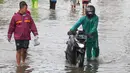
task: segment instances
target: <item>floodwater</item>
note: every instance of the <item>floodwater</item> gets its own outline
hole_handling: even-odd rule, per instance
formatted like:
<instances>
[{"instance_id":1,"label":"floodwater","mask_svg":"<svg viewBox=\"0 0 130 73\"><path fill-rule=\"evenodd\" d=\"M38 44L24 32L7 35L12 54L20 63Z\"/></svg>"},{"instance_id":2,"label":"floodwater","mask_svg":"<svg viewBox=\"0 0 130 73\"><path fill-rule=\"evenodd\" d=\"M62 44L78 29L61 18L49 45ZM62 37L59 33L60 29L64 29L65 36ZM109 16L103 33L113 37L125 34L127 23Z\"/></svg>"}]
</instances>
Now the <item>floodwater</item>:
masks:
<instances>
[{"instance_id":1,"label":"floodwater","mask_svg":"<svg viewBox=\"0 0 130 73\"><path fill-rule=\"evenodd\" d=\"M29 6L29 9L36 24L39 32L39 40L41 44L39 46L35 47L33 45L33 41L34 40L30 41L30 47L28 51L27 64L27 66L20 67L16 67L15 52L16 54L15 48L14 39L12 39L11 43L8 42L6 37L9 23L12 16L12 15L19 10L18 3L22 0L0 0L0 73L130 73L130 40L130 24L130 8L129 10L130 1L128 0L92 0L92 4L96 7L96 12L100 19L99 24L98 30L99 30L100 53L99 61L97 62L92 63L88 65L83 68L78 68L71 65L66 62L64 52L66 48L66 42L68 38L67 33L66 35L67 32L72 26L82 15L82 6L77 6L76 10L74 11L71 10L70 1L68 0L58 0L56 10L49 10L49 1L47 0L39 0L39 8L35 9L31 7L31 0L26 0ZM34 39L33 35L32 34L32 39Z\"/></svg>"}]
</instances>

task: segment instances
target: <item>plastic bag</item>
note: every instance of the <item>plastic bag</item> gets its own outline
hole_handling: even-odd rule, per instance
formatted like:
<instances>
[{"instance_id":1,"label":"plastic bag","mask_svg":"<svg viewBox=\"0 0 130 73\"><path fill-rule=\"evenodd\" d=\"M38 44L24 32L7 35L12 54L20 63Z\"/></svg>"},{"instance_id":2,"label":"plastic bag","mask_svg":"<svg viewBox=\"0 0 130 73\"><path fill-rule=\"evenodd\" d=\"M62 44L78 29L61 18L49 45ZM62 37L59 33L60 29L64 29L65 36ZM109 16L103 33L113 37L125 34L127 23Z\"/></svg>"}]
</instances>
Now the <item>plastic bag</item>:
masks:
<instances>
[{"instance_id":1,"label":"plastic bag","mask_svg":"<svg viewBox=\"0 0 130 73\"><path fill-rule=\"evenodd\" d=\"M38 40L38 36L35 36L34 42L34 46L36 46L40 45L40 42Z\"/></svg>"}]
</instances>

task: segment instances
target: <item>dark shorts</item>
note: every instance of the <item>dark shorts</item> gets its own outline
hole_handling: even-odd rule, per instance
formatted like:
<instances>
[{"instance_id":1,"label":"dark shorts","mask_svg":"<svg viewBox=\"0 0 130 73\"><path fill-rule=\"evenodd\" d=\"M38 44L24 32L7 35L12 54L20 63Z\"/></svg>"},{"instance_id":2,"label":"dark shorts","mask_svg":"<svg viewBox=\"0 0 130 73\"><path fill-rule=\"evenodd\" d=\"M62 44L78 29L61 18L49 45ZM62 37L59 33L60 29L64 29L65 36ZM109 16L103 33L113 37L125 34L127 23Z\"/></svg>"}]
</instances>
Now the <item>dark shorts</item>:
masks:
<instances>
[{"instance_id":1,"label":"dark shorts","mask_svg":"<svg viewBox=\"0 0 130 73\"><path fill-rule=\"evenodd\" d=\"M29 40L15 40L16 45L16 49L17 51L23 48L24 49L28 49L29 45Z\"/></svg>"},{"instance_id":2,"label":"dark shorts","mask_svg":"<svg viewBox=\"0 0 130 73\"><path fill-rule=\"evenodd\" d=\"M90 2L88 1L83 1L83 4L88 4Z\"/></svg>"}]
</instances>

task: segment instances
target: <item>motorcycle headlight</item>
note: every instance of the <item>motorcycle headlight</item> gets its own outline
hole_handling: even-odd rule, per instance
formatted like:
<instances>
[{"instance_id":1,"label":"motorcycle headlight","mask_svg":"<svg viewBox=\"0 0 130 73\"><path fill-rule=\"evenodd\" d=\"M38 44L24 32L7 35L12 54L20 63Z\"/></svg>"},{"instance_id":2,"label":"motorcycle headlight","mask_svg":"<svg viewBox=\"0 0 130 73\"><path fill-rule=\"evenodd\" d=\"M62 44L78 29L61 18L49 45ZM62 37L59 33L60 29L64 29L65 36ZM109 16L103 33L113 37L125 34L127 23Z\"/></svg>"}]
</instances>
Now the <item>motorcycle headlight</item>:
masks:
<instances>
[{"instance_id":1,"label":"motorcycle headlight","mask_svg":"<svg viewBox=\"0 0 130 73\"><path fill-rule=\"evenodd\" d=\"M80 48L84 48L85 45L81 43L78 43L78 45Z\"/></svg>"}]
</instances>

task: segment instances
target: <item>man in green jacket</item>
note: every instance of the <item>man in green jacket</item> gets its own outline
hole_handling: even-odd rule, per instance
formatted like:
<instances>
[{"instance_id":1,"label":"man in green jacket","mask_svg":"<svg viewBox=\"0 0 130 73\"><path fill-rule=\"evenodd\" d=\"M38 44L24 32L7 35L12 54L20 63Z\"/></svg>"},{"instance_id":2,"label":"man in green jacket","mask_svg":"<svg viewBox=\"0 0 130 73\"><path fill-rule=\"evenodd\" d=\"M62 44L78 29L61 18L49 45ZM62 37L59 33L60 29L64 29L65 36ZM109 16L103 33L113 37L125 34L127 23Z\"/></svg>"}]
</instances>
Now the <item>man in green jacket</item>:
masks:
<instances>
[{"instance_id":1,"label":"man in green jacket","mask_svg":"<svg viewBox=\"0 0 130 73\"><path fill-rule=\"evenodd\" d=\"M95 13L95 7L91 5L88 5L86 9L86 16L81 17L76 24L72 27L68 33L71 33L77 29L81 24L82 26L82 27L85 32L88 36L86 45L87 59L88 61L91 60L92 56L93 53L93 57L97 58L99 56L99 52L98 37L98 30L97 30L99 18L98 17ZM93 48L93 52L92 50Z\"/></svg>"}]
</instances>

